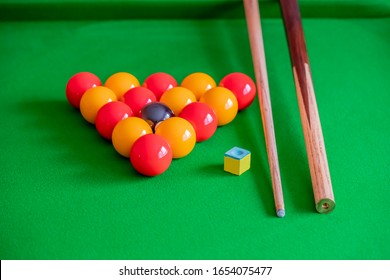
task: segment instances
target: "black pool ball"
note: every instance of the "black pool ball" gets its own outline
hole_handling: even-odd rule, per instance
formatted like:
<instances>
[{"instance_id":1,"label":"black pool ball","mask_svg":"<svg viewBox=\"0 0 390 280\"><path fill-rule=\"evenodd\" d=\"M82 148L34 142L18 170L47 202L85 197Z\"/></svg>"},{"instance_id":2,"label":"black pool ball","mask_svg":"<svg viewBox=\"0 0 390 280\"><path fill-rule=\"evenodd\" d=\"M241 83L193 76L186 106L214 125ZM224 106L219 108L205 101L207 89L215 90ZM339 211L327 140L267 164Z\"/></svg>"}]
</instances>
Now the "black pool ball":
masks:
<instances>
[{"instance_id":1,"label":"black pool ball","mask_svg":"<svg viewBox=\"0 0 390 280\"><path fill-rule=\"evenodd\" d=\"M146 121L147 121L153 130L158 123L171 117L175 115L174 114L173 112L168 106L163 103L159 102L151 102L146 105L141 111L141 117Z\"/></svg>"}]
</instances>

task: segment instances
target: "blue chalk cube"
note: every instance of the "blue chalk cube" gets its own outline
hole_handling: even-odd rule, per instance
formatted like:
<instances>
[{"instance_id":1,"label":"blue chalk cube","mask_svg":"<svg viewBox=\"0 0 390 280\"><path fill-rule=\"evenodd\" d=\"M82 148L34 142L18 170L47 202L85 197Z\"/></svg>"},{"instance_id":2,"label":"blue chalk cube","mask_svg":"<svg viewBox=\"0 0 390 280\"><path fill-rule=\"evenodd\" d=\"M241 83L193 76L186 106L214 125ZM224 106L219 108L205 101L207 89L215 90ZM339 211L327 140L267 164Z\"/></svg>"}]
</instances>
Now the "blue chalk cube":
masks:
<instances>
[{"instance_id":1,"label":"blue chalk cube","mask_svg":"<svg viewBox=\"0 0 390 280\"><path fill-rule=\"evenodd\" d=\"M240 175L246 171L250 168L250 155L251 155L249 151L238 147L233 147L233 148L226 152L224 158L224 170L228 172L232 173L236 175Z\"/></svg>"}]
</instances>

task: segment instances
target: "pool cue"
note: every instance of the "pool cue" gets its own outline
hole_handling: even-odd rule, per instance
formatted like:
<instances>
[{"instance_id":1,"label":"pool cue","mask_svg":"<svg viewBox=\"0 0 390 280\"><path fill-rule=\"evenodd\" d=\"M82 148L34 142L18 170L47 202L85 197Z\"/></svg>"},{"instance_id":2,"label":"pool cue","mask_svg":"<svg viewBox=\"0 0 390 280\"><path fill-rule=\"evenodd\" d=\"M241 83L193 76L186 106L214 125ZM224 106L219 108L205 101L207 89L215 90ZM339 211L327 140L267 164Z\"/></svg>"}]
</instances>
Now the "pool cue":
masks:
<instances>
[{"instance_id":1,"label":"pool cue","mask_svg":"<svg viewBox=\"0 0 390 280\"><path fill-rule=\"evenodd\" d=\"M280 0L282 12L289 49L300 113L306 146L315 201L316 209L319 213L329 213L334 209L335 204L327 158L317 105L314 91L312 78L302 24L301 17L297 0Z\"/></svg>"},{"instance_id":2,"label":"pool cue","mask_svg":"<svg viewBox=\"0 0 390 280\"><path fill-rule=\"evenodd\" d=\"M261 27L260 11L258 3L258 0L243 0L251 50L257 87L258 96L263 126L266 146L271 177L276 211L276 215L279 217L285 217L285 212L283 194L278 159L273 120L267 72L266 65L263 39Z\"/></svg>"}]
</instances>

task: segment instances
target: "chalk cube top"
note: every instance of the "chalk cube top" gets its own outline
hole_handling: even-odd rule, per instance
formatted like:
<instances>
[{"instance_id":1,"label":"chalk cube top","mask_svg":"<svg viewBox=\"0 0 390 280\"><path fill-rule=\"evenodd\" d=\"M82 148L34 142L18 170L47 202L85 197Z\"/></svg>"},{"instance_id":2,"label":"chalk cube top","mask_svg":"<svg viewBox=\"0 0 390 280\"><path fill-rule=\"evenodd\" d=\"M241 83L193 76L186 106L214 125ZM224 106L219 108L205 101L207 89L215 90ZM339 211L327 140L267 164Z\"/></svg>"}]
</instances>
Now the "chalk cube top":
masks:
<instances>
[{"instance_id":1,"label":"chalk cube top","mask_svg":"<svg viewBox=\"0 0 390 280\"><path fill-rule=\"evenodd\" d=\"M250 151L237 147L233 147L233 148L226 152L225 155L226 156L237 160L241 160L242 159L249 154L250 154Z\"/></svg>"}]
</instances>

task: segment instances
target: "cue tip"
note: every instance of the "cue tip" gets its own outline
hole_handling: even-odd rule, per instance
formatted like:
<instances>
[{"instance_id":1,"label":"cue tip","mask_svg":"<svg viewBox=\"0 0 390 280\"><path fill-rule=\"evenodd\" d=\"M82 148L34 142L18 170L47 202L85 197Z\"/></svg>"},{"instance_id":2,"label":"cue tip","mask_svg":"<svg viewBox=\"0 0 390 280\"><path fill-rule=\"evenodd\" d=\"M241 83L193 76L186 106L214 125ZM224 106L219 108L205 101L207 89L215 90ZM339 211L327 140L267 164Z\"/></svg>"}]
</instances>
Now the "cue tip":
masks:
<instances>
[{"instance_id":1,"label":"cue tip","mask_svg":"<svg viewBox=\"0 0 390 280\"><path fill-rule=\"evenodd\" d=\"M285 215L285 210L283 209L278 209L276 213L278 217L283 218Z\"/></svg>"}]
</instances>

